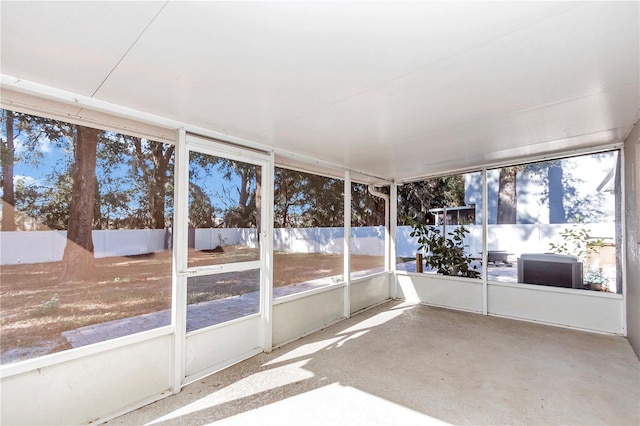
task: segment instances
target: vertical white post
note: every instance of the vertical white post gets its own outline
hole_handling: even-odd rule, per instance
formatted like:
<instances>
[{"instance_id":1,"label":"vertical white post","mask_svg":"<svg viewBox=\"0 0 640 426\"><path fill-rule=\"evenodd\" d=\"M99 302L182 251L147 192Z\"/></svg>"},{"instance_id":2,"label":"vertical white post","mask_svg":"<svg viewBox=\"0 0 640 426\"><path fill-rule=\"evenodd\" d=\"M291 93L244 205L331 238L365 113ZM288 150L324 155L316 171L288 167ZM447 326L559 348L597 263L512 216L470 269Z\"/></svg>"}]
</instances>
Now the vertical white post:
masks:
<instances>
[{"instance_id":1,"label":"vertical white post","mask_svg":"<svg viewBox=\"0 0 640 426\"><path fill-rule=\"evenodd\" d=\"M344 318L350 318L350 264L351 250L350 243L351 239L350 235L351 225L351 183L350 172L346 170L344 181L344 256L343 254L344 262L344 279L345 283L344 292Z\"/></svg>"},{"instance_id":2,"label":"vertical white post","mask_svg":"<svg viewBox=\"0 0 640 426\"><path fill-rule=\"evenodd\" d=\"M397 193L397 185L395 181L390 184L390 213L389 222L390 224L388 232L389 240L389 255L390 269L392 272L390 286L390 296L393 300L396 298L397 288L397 279L396 275L397 263L397 201L398 198Z\"/></svg>"},{"instance_id":3,"label":"vertical white post","mask_svg":"<svg viewBox=\"0 0 640 426\"><path fill-rule=\"evenodd\" d=\"M261 183L262 191L260 244L262 264L261 266L262 322L262 348L267 353L271 352L273 344L272 340L273 332L273 237L274 185L274 156L272 151L269 162L262 167L262 179Z\"/></svg>"},{"instance_id":4,"label":"vertical white post","mask_svg":"<svg viewBox=\"0 0 640 426\"><path fill-rule=\"evenodd\" d=\"M482 168L482 248L482 275L483 289L482 293L483 301L483 315L488 315L488 276L487 272L488 264L488 240L487 236L488 220L488 193L487 170Z\"/></svg>"},{"instance_id":5,"label":"vertical white post","mask_svg":"<svg viewBox=\"0 0 640 426\"><path fill-rule=\"evenodd\" d=\"M174 197L173 240L172 265L172 324L174 328L173 351L171 385L173 393L178 393L185 377L186 310L187 278L179 271L184 271L187 265L188 229L188 169L189 165L186 141L186 133L184 129L179 129L175 150Z\"/></svg>"},{"instance_id":6,"label":"vertical white post","mask_svg":"<svg viewBox=\"0 0 640 426\"><path fill-rule=\"evenodd\" d=\"M391 245L390 236L390 205L391 201L385 200L385 226L384 249L384 270L386 271L390 270L391 261L390 254L391 253L390 249Z\"/></svg>"},{"instance_id":7,"label":"vertical white post","mask_svg":"<svg viewBox=\"0 0 640 426\"><path fill-rule=\"evenodd\" d=\"M620 224L619 228L621 248L620 247L621 262L619 266L621 267L622 292L623 299L622 308L622 332L623 336L627 336L628 321L627 308L627 240L624 236L626 235L626 221L624 220L626 209L626 182L625 157L626 153L623 145L618 152L618 160L619 170L615 172L620 175L620 179L614 179L615 184L620 186L619 190L615 191L616 196L620 197L620 210L621 214L616 219ZM636 159L640 162L640 142L636 142L635 146L636 152ZM636 210L640 209L640 206L636 206ZM640 170L636 171L640 175ZM635 179L640 179L637 175ZM618 291L617 286L616 282L616 291ZM640 166L640 163L636 163Z\"/></svg>"}]
</instances>

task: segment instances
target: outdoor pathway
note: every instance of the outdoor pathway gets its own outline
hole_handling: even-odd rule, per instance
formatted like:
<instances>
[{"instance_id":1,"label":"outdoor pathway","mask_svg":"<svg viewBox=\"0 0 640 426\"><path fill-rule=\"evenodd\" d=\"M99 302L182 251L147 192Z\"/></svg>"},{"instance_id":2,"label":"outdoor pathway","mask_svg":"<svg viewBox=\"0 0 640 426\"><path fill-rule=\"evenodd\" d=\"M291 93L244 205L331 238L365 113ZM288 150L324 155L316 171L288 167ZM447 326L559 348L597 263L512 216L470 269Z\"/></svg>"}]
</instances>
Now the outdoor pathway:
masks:
<instances>
[{"instance_id":1,"label":"outdoor pathway","mask_svg":"<svg viewBox=\"0 0 640 426\"><path fill-rule=\"evenodd\" d=\"M165 326L170 325L171 321L171 309L87 326L61 333L73 347L79 347ZM190 304L187 308L187 332L218 324L259 312L259 291L213 301ZM277 298L325 286L331 283L331 278L322 278L292 285L274 288L273 298ZM490 279L515 282L517 270L515 267L497 266L488 268ZM382 267L369 270L352 273L352 279L382 271ZM415 262L406 262L398 265L398 269L410 272L415 272Z\"/></svg>"},{"instance_id":2,"label":"outdoor pathway","mask_svg":"<svg viewBox=\"0 0 640 426\"><path fill-rule=\"evenodd\" d=\"M171 310L167 309L162 311L91 325L63 332L62 334L73 347L79 347L165 326L170 325L171 321ZM239 318L259 312L259 291L218 300L191 304L187 308L187 332ZM274 288L274 298L281 297L325 286L331 282L330 278L323 278L287 286Z\"/></svg>"}]
</instances>

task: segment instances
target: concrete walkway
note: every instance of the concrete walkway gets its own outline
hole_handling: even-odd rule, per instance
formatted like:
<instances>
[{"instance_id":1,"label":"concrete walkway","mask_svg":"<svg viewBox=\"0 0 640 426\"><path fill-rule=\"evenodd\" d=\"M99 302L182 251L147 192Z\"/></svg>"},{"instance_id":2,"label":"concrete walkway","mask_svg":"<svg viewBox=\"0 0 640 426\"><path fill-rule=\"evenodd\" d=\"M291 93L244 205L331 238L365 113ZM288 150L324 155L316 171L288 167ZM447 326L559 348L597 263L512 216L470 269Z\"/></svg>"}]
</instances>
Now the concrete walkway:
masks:
<instances>
[{"instance_id":1,"label":"concrete walkway","mask_svg":"<svg viewBox=\"0 0 640 426\"><path fill-rule=\"evenodd\" d=\"M91 325L63 332L62 334L73 347L79 347L165 326L170 325L171 319L171 310L167 309L162 311ZM229 321L259 312L259 291L213 301L190 304L187 308L187 332ZM331 278L323 278L287 286L274 288L274 298L281 297L325 286L331 284Z\"/></svg>"}]
</instances>

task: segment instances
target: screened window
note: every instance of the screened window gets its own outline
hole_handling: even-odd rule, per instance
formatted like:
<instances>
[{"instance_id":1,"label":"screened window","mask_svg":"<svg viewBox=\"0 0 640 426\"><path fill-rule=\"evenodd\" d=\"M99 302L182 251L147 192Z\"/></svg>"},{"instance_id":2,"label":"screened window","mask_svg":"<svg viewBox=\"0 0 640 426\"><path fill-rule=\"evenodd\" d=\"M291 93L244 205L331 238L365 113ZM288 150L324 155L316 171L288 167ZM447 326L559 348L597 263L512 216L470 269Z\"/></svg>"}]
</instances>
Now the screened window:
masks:
<instances>
[{"instance_id":1,"label":"screened window","mask_svg":"<svg viewBox=\"0 0 640 426\"><path fill-rule=\"evenodd\" d=\"M385 202L383 198L370 194L367 184L351 183L351 227L350 250L351 254L350 265L351 277L356 278L384 271L385 235Z\"/></svg>"},{"instance_id":2,"label":"screened window","mask_svg":"<svg viewBox=\"0 0 640 426\"><path fill-rule=\"evenodd\" d=\"M513 166L488 171L488 211L489 279L497 281L621 293L620 235L620 188L619 151L600 153ZM503 253L508 258L508 264L500 263Z\"/></svg>"},{"instance_id":3,"label":"screened window","mask_svg":"<svg viewBox=\"0 0 640 426\"><path fill-rule=\"evenodd\" d=\"M344 282L344 184L343 180L277 167L275 171L274 186L274 297L280 297L337 283Z\"/></svg>"},{"instance_id":4,"label":"screened window","mask_svg":"<svg viewBox=\"0 0 640 426\"><path fill-rule=\"evenodd\" d=\"M171 145L2 109L2 220L0 236L1 350L3 364L18 361L131 334L170 324L171 290L171 233L173 210L173 185L174 149Z\"/></svg>"},{"instance_id":5,"label":"screened window","mask_svg":"<svg viewBox=\"0 0 640 426\"><path fill-rule=\"evenodd\" d=\"M479 212L481 208L481 172L475 172L427 179L402 185L398 190L398 212L399 224L397 231L398 269L471 278L481 277L482 239L482 224Z\"/></svg>"}]
</instances>

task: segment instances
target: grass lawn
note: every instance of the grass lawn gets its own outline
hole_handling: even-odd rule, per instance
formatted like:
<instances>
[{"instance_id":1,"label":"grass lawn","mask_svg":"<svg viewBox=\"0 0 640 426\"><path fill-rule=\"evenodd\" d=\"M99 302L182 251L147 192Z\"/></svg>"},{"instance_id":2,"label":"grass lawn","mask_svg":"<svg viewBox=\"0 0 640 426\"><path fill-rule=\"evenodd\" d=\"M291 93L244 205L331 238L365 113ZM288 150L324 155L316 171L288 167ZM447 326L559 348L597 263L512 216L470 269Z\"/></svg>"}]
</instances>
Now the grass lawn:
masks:
<instances>
[{"instance_id":1,"label":"grass lawn","mask_svg":"<svg viewBox=\"0 0 640 426\"><path fill-rule=\"evenodd\" d=\"M171 308L171 252L95 259L95 279L87 282L60 283L58 279L61 269L61 262L1 266L0 272L0 352L3 362L18 355L20 359L61 351L72 347L60 333L81 327L163 310ZM274 286L279 287L315 279L342 275L343 257L339 255L288 253L276 252L274 256ZM208 280L190 280L187 291L189 304L218 299L258 290L256 273L245 272L224 274L213 286ZM190 251L189 266L198 266L258 259L256 249L230 246L221 251ZM372 256L352 256L351 262L353 271L372 269L383 265L383 258ZM7 350L13 353L9 358Z\"/></svg>"}]
</instances>

